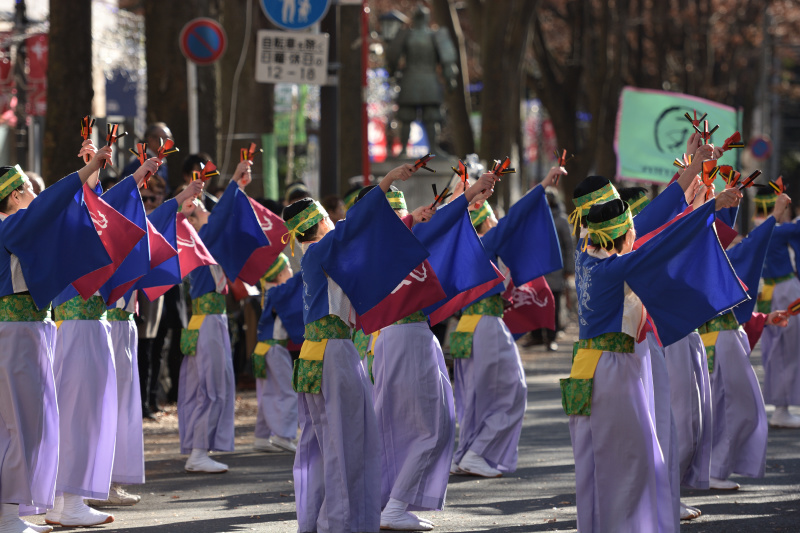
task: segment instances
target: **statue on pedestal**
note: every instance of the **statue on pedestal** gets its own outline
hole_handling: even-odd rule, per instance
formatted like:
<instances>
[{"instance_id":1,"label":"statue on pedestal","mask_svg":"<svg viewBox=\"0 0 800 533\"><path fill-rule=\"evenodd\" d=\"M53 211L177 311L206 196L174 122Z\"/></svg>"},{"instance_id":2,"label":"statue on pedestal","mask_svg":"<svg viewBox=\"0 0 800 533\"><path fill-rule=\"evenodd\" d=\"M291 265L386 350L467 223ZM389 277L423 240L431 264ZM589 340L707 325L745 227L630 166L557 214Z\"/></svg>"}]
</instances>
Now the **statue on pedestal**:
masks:
<instances>
[{"instance_id":1,"label":"statue on pedestal","mask_svg":"<svg viewBox=\"0 0 800 533\"><path fill-rule=\"evenodd\" d=\"M401 156L405 154L410 132L411 123L420 116L430 144L429 151L433 153L442 152L437 143L439 127L443 119L441 105L443 101L443 93L437 70L441 65L441 73L450 91L457 86L456 77L458 73L456 48L446 29L434 31L429 28L430 12L425 6L419 6L414 14L411 27L403 30L388 44L387 61L390 74L398 79L399 88L397 120L401 123L400 139L402 147Z\"/></svg>"}]
</instances>

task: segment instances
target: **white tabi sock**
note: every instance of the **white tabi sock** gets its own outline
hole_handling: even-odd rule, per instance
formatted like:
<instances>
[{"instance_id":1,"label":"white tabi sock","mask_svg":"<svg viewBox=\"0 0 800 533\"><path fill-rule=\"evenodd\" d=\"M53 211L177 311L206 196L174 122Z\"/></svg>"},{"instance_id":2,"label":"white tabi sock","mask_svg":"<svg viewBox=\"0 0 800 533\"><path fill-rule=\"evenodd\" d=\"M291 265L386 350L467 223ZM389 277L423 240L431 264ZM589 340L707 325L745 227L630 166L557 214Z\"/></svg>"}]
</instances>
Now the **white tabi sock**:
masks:
<instances>
[{"instance_id":1,"label":"white tabi sock","mask_svg":"<svg viewBox=\"0 0 800 533\"><path fill-rule=\"evenodd\" d=\"M195 461L203 458L208 456L208 450L200 449L193 448L189 459L193 461Z\"/></svg>"},{"instance_id":2,"label":"white tabi sock","mask_svg":"<svg viewBox=\"0 0 800 533\"><path fill-rule=\"evenodd\" d=\"M393 498L390 498L382 513L381 512L382 517L398 517L402 516L405 512L408 504Z\"/></svg>"},{"instance_id":3,"label":"white tabi sock","mask_svg":"<svg viewBox=\"0 0 800 533\"><path fill-rule=\"evenodd\" d=\"M19 517L19 506L16 504L0 504L0 533L26 533L27 527Z\"/></svg>"}]
</instances>

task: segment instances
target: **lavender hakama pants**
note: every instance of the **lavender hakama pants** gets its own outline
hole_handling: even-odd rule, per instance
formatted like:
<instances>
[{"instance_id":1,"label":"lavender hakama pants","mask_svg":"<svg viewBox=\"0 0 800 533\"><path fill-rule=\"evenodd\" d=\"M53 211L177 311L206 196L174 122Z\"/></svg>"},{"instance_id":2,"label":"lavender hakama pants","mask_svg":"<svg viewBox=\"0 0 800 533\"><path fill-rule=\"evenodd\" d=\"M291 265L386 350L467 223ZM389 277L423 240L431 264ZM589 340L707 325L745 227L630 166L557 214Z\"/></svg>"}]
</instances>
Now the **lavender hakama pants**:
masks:
<instances>
[{"instance_id":1,"label":"lavender hakama pants","mask_svg":"<svg viewBox=\"0 0 800 533\"><path fill-rule=\"evenodd\" d=\"M582 533L638 533L643 532L664 533L676 530L678 517L674 514L667 466L659 446L654 423L651 418L646 391L641 378L642 358L638 355L603 351L594 375L591 416L572 415L569 422L575 462L578 529Z\"/></svg>"},{"instance_id":2,"label":"lavender hakama pants","mask_svg":"<svg viewBox=\"0 0 800 533\"><path fill-rule=\"evenodd\" d=\"M501 318L492 316L482 316L474 332L471 358L455 359L455 389L456 411L460 426L458 447L453 458L458 464L469 449L481 456L492 466L504 472L512 472L517 468L518 446L527 399L527 389L524 371L516 344Z\"/></svg>"},{"instance_id":3,"label":"lavender hakama pants","mask_svg":"<svg viewBox=\"0 0 800 533\"><path fill-rule=\"evenodd\" d=\"M205 316L198 335L196 355L184 357L181 364L179 382L178 412L181 454L189 454L194 449L217 451L234 451L234 430L235 384L227 319L226 315L211 314Z\"/></svg>"},{"instance_id":4,"label":"lavender hakama pants","mask_svg":"<svg viewBox=\"0 0 800 533\"><path fill-rule=\"evenodd\" d=\"M265 439L273 435L292 440L297 437L298 417L298 396L292 387L292 361L291 356L285 347L278 345L272 345L265 355L267 377L256 379L258 410L255 428L255 437Z\"/></svg>"},{"instance_id":5,"label":"lavender hakama pants","mask_svg":"<svg viewBox=\"0 0 800 533\"><path fill-rule=\"evenodd\" d=\"M380 437L382 484L381 491L381 505L385 507L390 497L409 504L409 510L441 510L444 505L455 434L455 419L452 390L441 347L426 322L388 326L382 330L376 342L373 369L375 376L375 411Z\"/></svg>"},{"instance_id":6,"label":"lavender hakama pants","mask_svg":"<svg viewBox=\"0 0 800 533\"><path fill-rule=\"evenodd\" d=\"M733 473L751 477L763 477L765 472L767 437L767 422L764 402L756 376L749 360L750 349L747 335L740 329L729 331L720 331L716 343L714 369L710 376L713 407L713 429L710 476L725 480Z\"/></svg>"},{"instance_id":7,"label":"lavender hakama pants","mask_svg":"<svg viewBox=\"0 0 800 533\"><path fill-rule=\"evenodd\" d=\"M80 495L88 498L105 500L108 496L114 459L117 428L118 402L115 364L110 333L110 324L105 320L65 320L60 325L56 338L54 361L54 370L60 418L59 470L57 480L57 491Z\"/></svg>"},{"instance_id":8,"label":"lavender hakama pants","mask_svg":"<svg viewBox=\"0 0 800 533\"><path fill-rule=\"evenodd\" d=\"M665 348L666 365L669 374L670 400L674 416L677 439L677 448L680 480L682 485L698 489L708 489L712 443L712 408L710 382L705 349L699 334L694 332L686 337Z\"/></svg>"},{"instance_id":9,"label":"lavender hakama pants","mask_svg":"<svg viewBox=\"0 0 800 533\"><path fill-rule=\"evenodd\" d=\"M786 328L770 325L765 325L761 340L762 346L762 358L764 369L764 387L763 391L765 403L777 406L800 405L800 315L789 317L789 324ZM790 304L800 297L800 280L794 277L777 284L774 288L771 311L786 310Z\"/></svg>"},{"instance_id":10,"label":"lavender hakama pants","mask_svg":"<svg viewBox=\"0 0 800 533\"><path fill-rule=\"evenodd\" d=\"M25 515L40 513L53 506L58 466L59 420L52 364L55 327L52 321L40 322L0 322L0 406L0 503L20 504L20 514Z\"/></svg>"},{"instance_id":11,"label":"lavender hakama pants","mask_svg":"<svg viewBox=\"0 0 800 533\"><path fill-rule=\"evenodd\" d=\"M659 501L669 499L672 503L673 520L667 523L672 525L675 533L679 532L680 496L680 484L676 429L670 401L670 382L666 364L664 348L659 345L652 332L648 332L646 344L650 355L650 364L653 387L654 409L652 414L655 425L657 438L666 466L667 477L670 488L670 495L659 495Z\"/></svg>"},{"instance_id":12,"label":"lavender hakama pants","mask_svg":"<svg viewBox=\"0 0 800 533\"><path fill-rule=\"evenodd\" d=\"M298 407L301 434L293 467L298 528L299 532L339 533L356 532L378 532L380 523L380 451L375 416L365 374L353 343L346 339L328 339L325 351L320 394L300 393Z\"/></svg>"},{"instance_id":13,"label":"lavender hakama pants","mask_svg":"<svg viewBox=\"0 0 800 533\"><path fill-rule=\"evenodd\" d=\"M138 333L136 324L131 320L124 321L110 321L116 371L118 410L116 445L111 481L115 483L128 484L143 484L145 480L141 397L137 357Z\"/></svg>"}]
</instances>

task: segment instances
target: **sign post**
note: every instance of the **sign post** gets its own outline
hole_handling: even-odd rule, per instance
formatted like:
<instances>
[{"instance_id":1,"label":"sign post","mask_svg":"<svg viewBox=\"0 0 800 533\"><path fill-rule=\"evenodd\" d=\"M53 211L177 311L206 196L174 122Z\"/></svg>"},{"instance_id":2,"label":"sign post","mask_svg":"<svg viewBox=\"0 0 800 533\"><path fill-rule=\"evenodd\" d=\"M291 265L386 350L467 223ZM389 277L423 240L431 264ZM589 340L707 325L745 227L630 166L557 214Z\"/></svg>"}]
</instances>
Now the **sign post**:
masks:
<instances>
[{"instance_id":1,"label":"sign post","mask_svg":"<svg viewBox=\"0 0 800 533\"><path fill-rule=\"evenodd\" d=\"M197 18L188 22L180 32L179 40L180 48L187 61L187 93L189 132L189 153L199 153L198 99L197 78L197 65L209 65L214 63L224 54L227 44L227 39L223 28L217 21L207 18Z\"/></svg>"}]
</instances>

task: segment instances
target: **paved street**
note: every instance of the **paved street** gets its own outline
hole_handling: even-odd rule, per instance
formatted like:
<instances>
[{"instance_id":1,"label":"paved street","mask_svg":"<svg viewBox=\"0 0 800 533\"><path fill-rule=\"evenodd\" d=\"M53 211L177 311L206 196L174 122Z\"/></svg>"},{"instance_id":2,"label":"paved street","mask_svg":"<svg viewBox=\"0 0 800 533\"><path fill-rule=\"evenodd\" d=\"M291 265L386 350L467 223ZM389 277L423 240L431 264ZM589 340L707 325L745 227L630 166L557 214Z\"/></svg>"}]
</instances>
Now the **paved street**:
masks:
<instances>
[{"instance_id":1,"label":"paved street","mask_svg":"<svg viewBox=\"0 0 800 533\"><path fill-rule=\"evenodd\" d=\"M245 391L237 403L237 452L215 456L230 466L230 472L222 475L192 475L183 472L184 458L177 453L177 422L174 407L157 422L148 422L145 431L147 455L147 485L132 491L143 494L142 502L135 507L114 509L116 523L97 531L187 533L254 531L265 532L295 532L296 528L292 478L292 455L251 453L255 413L255 392ZM523 351L529 389L528 408L520 446L519 469L511 476L494 480L452 476L450 481L446 510L420 514L436 524L438 532L496 531L501 532L575 531L576 526L573 462L566 416L561 409L558 380L569 373L570 343L565 338L556 354L545 352L541 346ZM738 492L706 491L684 491L685 503L701 508L703 516L691 523L683 522L682 532L800 532L800 430L770 430L766 478L758 480L733 477L743 485ZM753 356L757 371L761 374L760 357Z\"/></svg>"}]
</instances>

